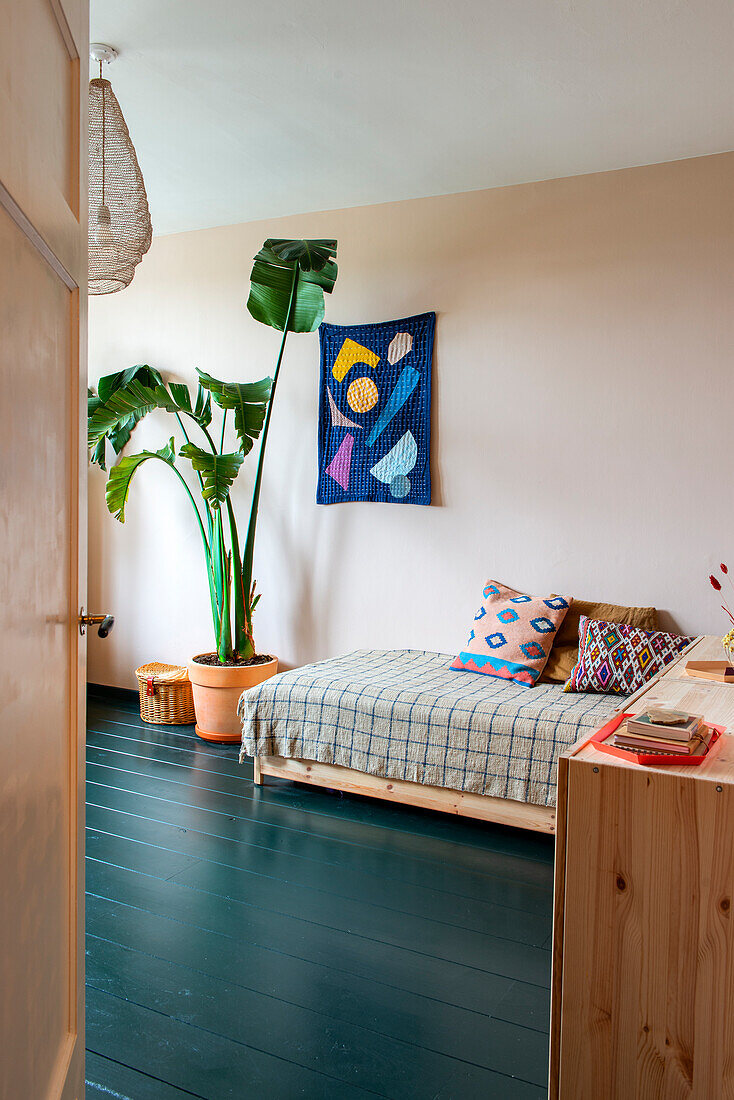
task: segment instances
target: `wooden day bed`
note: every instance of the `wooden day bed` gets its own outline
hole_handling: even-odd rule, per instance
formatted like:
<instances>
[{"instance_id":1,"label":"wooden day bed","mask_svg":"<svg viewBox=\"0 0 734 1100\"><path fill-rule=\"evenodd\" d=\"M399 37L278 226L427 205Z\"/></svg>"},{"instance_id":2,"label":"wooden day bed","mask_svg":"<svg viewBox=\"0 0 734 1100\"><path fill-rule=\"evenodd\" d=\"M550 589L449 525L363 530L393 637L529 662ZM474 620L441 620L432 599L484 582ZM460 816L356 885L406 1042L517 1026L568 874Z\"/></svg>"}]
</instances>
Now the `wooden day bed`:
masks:
<instances>
[{"instance_id":1,"label":"wooden day bed","mask_svg":"<svg viewBox=\"0 0 734 1100\"><path fill-rule=\"evenodd\" d=\"M450 655L411 650L363 650L280 674L243 694L238 707L243 726L242 755L253 756L255 783L272 776L554 834L557 755L602 726L627 700L605 695L565 693L561 684L539 684L532 688L486 676L450 670Z\"/></svg>"}]
</instances>

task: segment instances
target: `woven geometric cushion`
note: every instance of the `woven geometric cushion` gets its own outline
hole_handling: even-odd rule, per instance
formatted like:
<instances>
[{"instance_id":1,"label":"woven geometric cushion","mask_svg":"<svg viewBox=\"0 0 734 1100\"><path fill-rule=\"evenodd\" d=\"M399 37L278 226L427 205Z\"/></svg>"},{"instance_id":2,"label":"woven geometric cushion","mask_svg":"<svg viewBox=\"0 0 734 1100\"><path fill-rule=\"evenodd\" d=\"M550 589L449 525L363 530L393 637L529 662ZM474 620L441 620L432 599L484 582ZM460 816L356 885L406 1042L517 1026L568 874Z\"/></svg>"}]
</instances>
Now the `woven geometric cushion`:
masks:
<instances>
[{"instance_id":1,"label":"woven geometric cushion","mask_svg":"<svg viewBox=\"0 0 734 1100\"><path fill-rule=\"evenodd\" d=\"M578 660L579 628L581 616L613 623L623 623L650 631L656 631L658 627L657 610L653 607L630 607L590 601L579 600L574 597L571 609L564 619L554 640L550 655L541 677L541 681L564 683L569 679L573 668Z\"/></svg>"},{"instance_id":2,"label":"woven geometric cushion","mask_svg":"<svg viewBox=\"0 0 734 1100\"><path fill-rule=\"evenodd\" d=\"M618 624L581 616L579 631L579 658L564 688L565 692L590 692L628 696L639 689L679 655L695 639L659 631L648 631L625 624Z\"/></svg>"},{"instance_id":3,"label":"woven geometric cushion","mask_svg":"<svg viewBox=\"0 0 734 1100\"><path fill-rule=\"evenodd\" d=\"M546 662L556 633L570 605L571 600L560 596L536 597L521 593L495 581L488 581L483 590L484 601L476 613L465 649L455 659L450 668L457 670L463 670L515 681L528 687L535 684Z\"/></svg>"}]
</instances>

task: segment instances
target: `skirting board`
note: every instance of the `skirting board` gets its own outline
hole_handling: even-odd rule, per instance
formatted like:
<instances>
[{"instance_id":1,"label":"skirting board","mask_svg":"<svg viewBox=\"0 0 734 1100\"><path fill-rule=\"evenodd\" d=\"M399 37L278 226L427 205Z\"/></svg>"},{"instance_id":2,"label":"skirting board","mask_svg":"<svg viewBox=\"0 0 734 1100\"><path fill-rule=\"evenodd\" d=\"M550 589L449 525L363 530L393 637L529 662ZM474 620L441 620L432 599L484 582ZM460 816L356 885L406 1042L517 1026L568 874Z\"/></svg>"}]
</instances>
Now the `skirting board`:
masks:
<instances>
[{"instance_id":1,"label":"skirting board","mask_svg":"<svg viewBox=\"0 0 734 1100\"><path fill-rule=\"evenodd\" d=\"M425 785L408 781L378 777L340 766L312 761L271 756L254 758L254 782L260 784L266 775L303 783L386 800L549 834L555 834L556 809L511 800Z\"/></svg>"}]
</instances>

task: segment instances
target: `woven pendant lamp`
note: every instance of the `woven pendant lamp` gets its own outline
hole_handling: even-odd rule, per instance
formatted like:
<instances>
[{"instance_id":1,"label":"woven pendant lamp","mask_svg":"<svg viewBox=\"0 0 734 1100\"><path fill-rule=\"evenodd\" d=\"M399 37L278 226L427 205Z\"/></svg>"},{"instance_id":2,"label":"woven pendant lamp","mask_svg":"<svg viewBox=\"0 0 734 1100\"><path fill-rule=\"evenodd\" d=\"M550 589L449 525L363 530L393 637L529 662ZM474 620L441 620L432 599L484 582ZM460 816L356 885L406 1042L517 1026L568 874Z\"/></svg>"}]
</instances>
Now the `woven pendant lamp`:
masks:
<instances>
[{"instance_id":1,"label":"woven pendant lamp","mask_svg":"<svg viewBox=\"0 0 734 1100\"><path fill-rule=\"evenodd\" d=\"M117 53L110 47L94 43L90 49L91 57L100 64L100 75L89 82L89 294L111 294L123 289L132 281L136 267L151 245L152 229L145 186L135 151L120 107L109 81L101 77L102 61L112 61Z\"/></svg>"}]
</instances>

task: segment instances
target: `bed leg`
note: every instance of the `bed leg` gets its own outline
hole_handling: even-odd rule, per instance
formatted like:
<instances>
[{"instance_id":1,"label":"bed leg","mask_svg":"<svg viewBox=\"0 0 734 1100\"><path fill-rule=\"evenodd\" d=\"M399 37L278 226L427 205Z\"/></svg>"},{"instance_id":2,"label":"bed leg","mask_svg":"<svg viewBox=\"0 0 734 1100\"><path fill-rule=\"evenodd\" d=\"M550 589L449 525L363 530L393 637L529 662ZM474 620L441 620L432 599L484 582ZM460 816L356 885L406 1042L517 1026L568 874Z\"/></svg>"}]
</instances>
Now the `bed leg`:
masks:
<instances>
[{"instance_id":1,"label":"bed leg","mask_svg":"<svg viewBox=\"0 0 734 1100\"><path fill-rule=\"evenodd\" d=\"M256 757L253 757L253 780L256 785L262 785L263 779L262 775L260 758Z\"/></svg>"}]
</instances>

